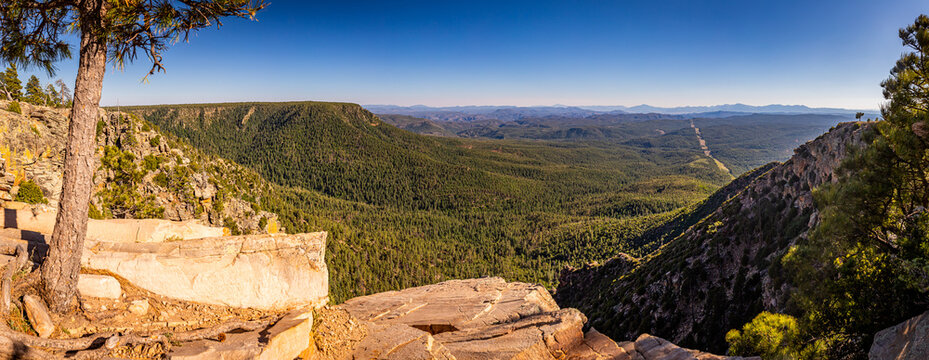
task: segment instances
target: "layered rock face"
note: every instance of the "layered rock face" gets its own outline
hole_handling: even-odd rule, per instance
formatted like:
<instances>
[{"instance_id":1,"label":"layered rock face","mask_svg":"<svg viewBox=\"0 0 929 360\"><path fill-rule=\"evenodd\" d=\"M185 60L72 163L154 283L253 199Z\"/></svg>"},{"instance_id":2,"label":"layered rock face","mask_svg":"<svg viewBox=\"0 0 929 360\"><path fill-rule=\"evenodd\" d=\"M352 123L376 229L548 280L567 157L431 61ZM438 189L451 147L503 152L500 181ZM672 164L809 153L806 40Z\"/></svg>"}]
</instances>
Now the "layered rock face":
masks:
<instances>
[{"instance_id":1,"label":"layered rock face","mask_svg":"<svg viewBox=\"0 0 929 360\"><path fill-rule=\"evenodd\" d=\"M583 269L568 274L557 292L564 306L577 307L591 318L591 324L614 338L631 338L643 333L657 334L679 344L722 352L726 351L725 332L745 324L761 311L783 312L786 308L790 290L787 277L779 265L781 256L816 223L817 216L811 191L826 182L835 181L835 172L850 146L865 146L861 135L872 127L866 123L844 123L816 139L798 148L790 160L752 178L738 194L725 202L709 215L628 272L618 273L630 266L616 266L630 261ZM604 284L599 287L590 287L590 283Z\"/></svg>"},{"instance_id":2,"label":"layered rock face","mask_svg":"<svg viewBox=\"0 0 929 360\"><path fill-rule=\"evenodd\" d=\"M326 232L305 234L285 235L255 235L220 237L160 243L123 243L99 241L87 241L81 263L84 268L111 272L148 291L175 299L215 305L266 310L280 310L303 306L319 306L328 302L328 269L324 261Z\"/></svg>"},{"instance_id":3,"label":"layered rock face","mask_svg":"<svg viewBox=\"0 0 929 360\"><path fill-rule=\"evenodd\" d=\"M84 269L106 271L122 277L137 286L156 294L180 300L214 305L265 310L279 310L302 306L319 306L328 302L328 268L325 262L326 233L222 236L223 229L204 226L188 222L172 222L164 220L90 220L81 263ZM55 212L44 206L19 210L5 209L1 214L0 239L27 242L35 260L40 260L46 248L45 242L54 227Z\"/></svg>"},{"instance_id":4,"label":"layered rock face","mask_svg":"<svg viewBox=\"0 0 929 360\"><path fill-rule=\"evenodd\" d=\"M477 279L448 281L437 284L371 295L352 299L339 306L363 324L367 335L353 346L352 352L335 358L375 359L547 359L600 360L716 359L711 355L679 348L663 340L651 337L643 338L638 341L619 344L593 329L583 332L587 318L576 309L560 309L546 290L540 286L522 283L509 283L500 278Z\"/></svg>"},{"instance_id":5,"label":"layered rock face","mask_svg":"<svg viewBox=\"0 0 929 360\"><path fill-rule=\"evenodd\" d=\"M892 359L895 360L906 360L929 359L929 311L886 329L882 330L875 335L873 343L869 353L869 359L876 360Z\"/></svg>"}]
</instances>

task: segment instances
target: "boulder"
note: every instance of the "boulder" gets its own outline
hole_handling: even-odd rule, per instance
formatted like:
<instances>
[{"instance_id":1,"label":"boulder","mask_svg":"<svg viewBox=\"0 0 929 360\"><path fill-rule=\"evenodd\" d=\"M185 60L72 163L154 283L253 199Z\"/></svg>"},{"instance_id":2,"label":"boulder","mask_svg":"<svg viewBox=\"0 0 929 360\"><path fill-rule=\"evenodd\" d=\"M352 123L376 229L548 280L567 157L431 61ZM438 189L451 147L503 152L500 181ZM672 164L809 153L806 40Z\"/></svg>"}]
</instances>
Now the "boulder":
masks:
<instances>
[{"instance_id":1,"label":"boulder","mask_svg":"<svg viewBox=\"0 0 929 360\"><path fill-rule=\"evenodd\" d=\"M732 357L716 355L696 350L682 348L664 339L647 334L642 334L636 340L633 345L634 353L632 359L651 360L761 360L761 357L744 357L736 356Z\"/></svg>"},{"instance_id":2,"label":"boulder","mask_svg":"<svg viewBox=\"0 0 929 360\"><path fill-rule=\"evenodd\" d=\"M132 301L128 308L131 313L138 315L143 315L147 314L150 308L150 303L145 298L140 300L136 300Z\"/></svg>"},{"instance_id":3,"label":"boulder","mask_svg":"<svg viewBox=\"0 0 929 360\"><path fill-rule=\"evenodd\" d=\"M597 344L588 344L583 331L586 318L576 309L560 309L547 290L540 286L522 283L509 283L499 277L478 279L448 281L437 284L354 298L338 306L366 324L367 336L355 346L352 358L405 359L564 359L585 350L617 345L602 334ZM596 360L601 358L576 358Z\"/></svg>"},{"instance_id":4,"label":"boulder","mask_svg":"<svg viewBox=\"0 0 929 360\"><path fill-rule=\"evenodd\" d=\"M119 299L122 293L119 281L111 276L86 274L80 274L78 280L77 288L80 295L84 297L90 297L114 299Z\"/></svg>"},{"instance_id":5,"label":"boulder","mask_svg":"<svg viewBox=\"0 0 929 360\"><path fill-rule=\"evenodd\" d=\"M907 320L892 327L882 330L875 335L869 354L869 359L876 360L890 359L901 360L929 359L929 311Z\"/></svg>"},{"instance_id":6,"label":"boulder","mask_svg":"<svg viewBox=\"0 0 929 360\"><path fill-rule=\"evenodd\" d=\"M108 271L125 279L134 285L159 295L181 300L207 304L264 310L280 310L303 306L319 306L328 302L328 270L324 260L326 232L286 235L282 234L233 236L160 243L134 243L87 240L81 262L82 266L89 269Z\"/></svg>"},{"instance_id":7,"label":"boulder","mask_svg":"<svg viewBox=\"0 0 929 360\"><path fill-rule=\"evenodd\" d=\"M571 354L568 360L641 360L641 356L636 357L637 354L634 349L634 344L630 342L618 344L608 337L595 329L591 328L585 335L583 344L577 347L575 352Z\"/></svg>"},{"instance_id":8,"label":"boulder","mask_svg":"<svg viewBox=\"0 0 929 360\"><path fill-rule=\"evenodd\" d=\"M353 347L351 355L344 355L337 358L354 359L454 359L463 360L494 359L547 360L561 359L572 360L689 360L742 359L738 357L730 358L678 347L670 342L645 334L635 341L618 344L594 328L584 333L585 316L576 309L558 307L547 290L541 286L522 283L509 283L499 277L464 280L453 280L431 285L354 298L336 307L347 312L365 325L367 335Z\"/></svg>"},{"instance_id":9,"label":"boulder","mask_svg":"<svg viewBox=\"0 0 929 360\"><path fill-rule=\"evenodd\" d=\"M308 310L297 310L289 313L273 325L267 328L248 332L226 334L225 341L203 340L188 343L172 348L168 358L174 360L224 360L251 359L262 360L295 359L311 347L313 318L312 312Z\"/></svg>"}]
</instances>

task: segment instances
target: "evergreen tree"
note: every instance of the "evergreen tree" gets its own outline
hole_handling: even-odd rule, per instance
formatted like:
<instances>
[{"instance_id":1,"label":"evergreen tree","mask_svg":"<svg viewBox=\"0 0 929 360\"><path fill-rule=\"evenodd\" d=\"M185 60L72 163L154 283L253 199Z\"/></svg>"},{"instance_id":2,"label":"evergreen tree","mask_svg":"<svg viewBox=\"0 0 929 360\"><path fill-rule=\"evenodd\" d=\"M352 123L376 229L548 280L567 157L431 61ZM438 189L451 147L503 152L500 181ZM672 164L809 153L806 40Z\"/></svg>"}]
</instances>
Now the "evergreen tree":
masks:
<instances>
[{"instance_id":1,"label":"evergreen tree","mask_svg":"<svg viewBox=\"0 0 929 360\"><path fill-rule=\"evenodd\" d=\"M15 63L11 63L7 68L4 73L0 74L0 85L9 101L16 101L21 99L22 84L18 76L17 68Z\"/></svg>"},{"instance_id":2,"label":"evergreen tree","mask_svg":"<svg viewBox=\"0 0 929 360\"><path fill-rule=\"evenodd\" d=\"M887 103L882 109L882 118L864 138L867 147L853 151L838 170L839 182L820 188L814 194L821 221L808 240L786 255L784 261L791 269L800 290L797 300L803 312L803 328L809 344L826 345L828 358L864 357L874 333L925 310L929 305L929 211L929 120L929 90L923 85L929 81L929 18L921 14L914 24L900 30L900 39L912 51L903 55L882 85Z\"/></svg>"},{"instance_id":3,"label":"evergreen tree","mask_svg":"<svg viewBox=\"0 0 929 360\"><path fill-rule=\"evenodd\" d=\"M26 94L23 100L29 103L37 105L43 105L46 100L46 96L43 90L39 79L34 75L32 75L27 82L26 87Z\"/></svg>"},{"instance_id":4,"label":"evergreen tree","mask_svg":"<svg viewBox=\"0 0 929 360\"><path fill-rule=\"evenodd\" d=\"M58 92L53 84L47 84L45 92L45 105L55 107L59 107L61 104L61 98Z\"/></svg>"},{"instance_id":5,"label":"evergreen tree","mask_svg":"<svg viewBox=\"0 0 929 360\"><path fill-rule=\"evenodd\" d=\"M191 33L203 28L220 24L223 17L253 18L256 12L265 6L264 0L156 0L134 1L96 0L5 0L0 3L0 59L8 62L42 67L50 74L54 73L55 62L71 56L71 46L66 34L77 33L80 38L79 58L64 167L58 215L49 243L50 248L41 268L41 294L54 312L62 313L68 310L76 293L76 283L80 265L80 255L83 249L92 187L92 158L94 154L96 121L106 65L109 60L119 66L132 61L141 53L153 62L149 75L163 70L162 54L171 42L188 39Z\"/></svg>"}]
</instances>

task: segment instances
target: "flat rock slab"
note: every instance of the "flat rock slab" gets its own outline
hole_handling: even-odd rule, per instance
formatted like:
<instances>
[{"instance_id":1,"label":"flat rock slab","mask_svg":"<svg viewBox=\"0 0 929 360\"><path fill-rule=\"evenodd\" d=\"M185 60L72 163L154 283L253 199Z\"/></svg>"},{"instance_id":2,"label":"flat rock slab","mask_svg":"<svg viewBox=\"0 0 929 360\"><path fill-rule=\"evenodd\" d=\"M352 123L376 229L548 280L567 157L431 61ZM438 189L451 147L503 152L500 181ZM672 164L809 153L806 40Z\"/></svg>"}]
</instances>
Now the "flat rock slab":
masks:
<instances>
[{"instance_id":1,"label":"flat rock slab","mask_svg":"<svg viewBox=\"0 0 929 360\"><path fill-rule=\"evenodd\" d=\"M162 296L187 301L216 305L264 310L279 310L305 306L319 306L328 302L328 270L324 260L326 232L289 235L251 235L156 243L130 243L87 240L81 262L84 268L109 271L125 279L134 285Z\"/></svg>"},{"instance_id":2,"label":"flat rock slab","mask_svg":"<svg viewBox=\"0 0 929 360\"><path fill-rule=\"evenodd\" d=\"M617 346L608 337L600 335L602 343L587 345L583 329L586 317L576 309L560 309L547 290L540 286L522 283L509 283L499 277L465 280L454 280L426 286L354 298L339 306L365 324L368 336L356 345L350 358L359 359L525 359L565 359L580 351L596 346Z\"/></svg>"},{"instance_id":3,"label":"flat rock slab","mask_svg":"<svg viewBox=\"0 0 929 360\"><path fill-rule=\"evenodd\" d=\"M273 325L265 329L241 333L227 334L225 340L221 342L216 340L201 340L184 344L173 348L169 354L169 358L173 360L249 360L253 359L262 360L295 359L312 346L311 336L313 320L312 312L307 310L299 310L290 312Z\"/></svg>"},{"instance_id":4,"label":"flat rock slab","mask_svg":"<svg viewBox=\"0 0 929 360\"><path fill-rule=\"evenodd\" d=\"M453 332L446 332L435 335L436 341L445 345L458 360L480 359L564 359L583 343L584 337L583 326L587 318L576 309L561 309L551 312L533 315L510 322Z\"/></svg>"},{"instance_id":5,"label":"flat rock slab","mask_svg":"<svg viewBox=\"0 0 929 360\"><path fill-rule=\"evenodd\" d=\"M180 222L156 219L118 219L102 220L88 219L87 238L101 241L134 243L139 242L158 242L216 237L223 236L223 228L206 226L193 221ZM44 207L37 208L5 209L0 214L0 227L12 229L18 229L43 234L52 234L58 211Z\"/></svg>"},{"instance_id":6,"label":"flat rock slab","mask_svg":"<svg viewBox=\"0 0 929 360\"><path fill-rule=\"evenodd\" d=\"M388 324L401 324L417 327L427 331L438 332L453 330L462 330L516 320L523 317L559 310L558 306L544 287L522 283L509 283L501 278L483 278L467 280L453 280L431 285L353 298L340 306L360 320Z\"/></svg>"},{"instance_id":7,"label":"flat rock slab","mask_svg":"<svg viewBox=\"0 0 929 360\"><path fill-rule=\"evenodd\" d=\"M122 293L118 280L111 276L86 274L80 274L78 280L77 289L80 295L84 297L90 297L114 299L119 299Z\"/></svg>"},{"instance_id":8,"label":"flat rock slab","mask_svg":"<svg viewBox=\"0 0 929 360\"><path fill-rule=\"evenodd\" d=\"M869 358L874 360L883 359L906 360L929 359L929 311L920 315L907 320L892 327L882 330L875 335L869 354Z\"/></svg>"}]
</instances>

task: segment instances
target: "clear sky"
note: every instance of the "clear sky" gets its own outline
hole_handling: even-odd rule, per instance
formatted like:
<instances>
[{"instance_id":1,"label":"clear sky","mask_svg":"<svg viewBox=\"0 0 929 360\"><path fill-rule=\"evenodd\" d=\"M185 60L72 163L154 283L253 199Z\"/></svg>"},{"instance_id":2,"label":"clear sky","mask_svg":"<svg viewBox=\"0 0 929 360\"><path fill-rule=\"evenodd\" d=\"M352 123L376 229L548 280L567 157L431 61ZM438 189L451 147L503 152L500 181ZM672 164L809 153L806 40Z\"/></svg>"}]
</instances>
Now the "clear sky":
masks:
<instances>
[{"instance_id":1,"label":"clear sky","mask_svg":"<svg viewBox=\"0 0 929 360\"><path fill-rule=\"evenodd\" d=\"M818 107L877 108L882 99L879 85L903 50L896 31L929 10L929 1L905 0L578 1L439 1L354 1L348 0L314 1L270 0L270 6L258 15L259 21L229 20L223 28L203 30L188 43L175 44L164 56L167 71L140 83L151 64L143 57L122 71L109 67L104 85L103 104L145 104L244 101L324 100L367 104L428 105L636 105L644 103L656 106L731 104L801 104ZM73 82L77 60L60 62L57 77ZM40 70L29 69L20 72L42 75Z\"/></svg>"}]
</instances>

